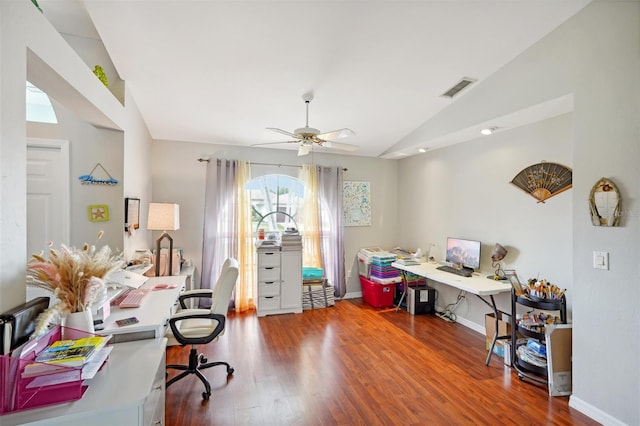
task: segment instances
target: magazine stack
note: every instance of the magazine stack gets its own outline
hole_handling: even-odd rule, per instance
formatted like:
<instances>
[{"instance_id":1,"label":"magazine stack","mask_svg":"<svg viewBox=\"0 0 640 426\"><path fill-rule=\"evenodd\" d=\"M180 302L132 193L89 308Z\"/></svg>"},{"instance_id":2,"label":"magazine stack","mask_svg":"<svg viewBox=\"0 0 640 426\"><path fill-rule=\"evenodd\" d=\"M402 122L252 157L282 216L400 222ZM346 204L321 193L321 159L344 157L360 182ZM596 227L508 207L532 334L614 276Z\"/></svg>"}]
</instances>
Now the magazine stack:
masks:
<instances>
[{"instance_id":1,"label":"magazine stack","mask_svg":"<svg viewBox=\"0 0 640 426\"><path fill-rule=\"evenodd\" d=\"M282 233L281 240L281 251L298 251L302 250L302 237L296 228L288 228Z\"/></svg>"}]
</instances>

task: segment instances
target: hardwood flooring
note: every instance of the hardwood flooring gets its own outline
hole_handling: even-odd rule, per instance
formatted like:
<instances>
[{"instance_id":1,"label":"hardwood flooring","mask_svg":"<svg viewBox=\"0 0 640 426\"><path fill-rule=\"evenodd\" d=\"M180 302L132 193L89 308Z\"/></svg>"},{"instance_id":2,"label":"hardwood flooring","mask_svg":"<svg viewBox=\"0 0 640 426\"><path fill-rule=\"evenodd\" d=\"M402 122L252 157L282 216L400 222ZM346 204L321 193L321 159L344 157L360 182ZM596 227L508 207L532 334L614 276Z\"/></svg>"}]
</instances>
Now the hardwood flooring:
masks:
<instances>
[{"instance_id":1,"label":"hardwood flooring","mask_svg":"<svg viewBox=\"0 0 640 426\"><path fill-rule=\"evenodd\" d=\"M489 367L484 364L486 356L484 336L459 324L449 323L430 315L411 316L405 310L396 313L394 309L375 309L357 299L338 301L334 307L305 311L301 314L276 315L259 318L254 313L229 315L226 333L219 341L199 348L210 360L227 360L236 370L228 381L224 367L215 367L204 371L212 386L211 400L202 401L203 384L193 375L168 387L166 394L166 423L170 426L223 425L597 425L593 420L568 407L568 397L551 397L543 386L519 380L513 370L504 366L502 358L493 356ZM169 347L167 351L167 363L187 363L189 347Z\"/></svg>"}]
</instances>

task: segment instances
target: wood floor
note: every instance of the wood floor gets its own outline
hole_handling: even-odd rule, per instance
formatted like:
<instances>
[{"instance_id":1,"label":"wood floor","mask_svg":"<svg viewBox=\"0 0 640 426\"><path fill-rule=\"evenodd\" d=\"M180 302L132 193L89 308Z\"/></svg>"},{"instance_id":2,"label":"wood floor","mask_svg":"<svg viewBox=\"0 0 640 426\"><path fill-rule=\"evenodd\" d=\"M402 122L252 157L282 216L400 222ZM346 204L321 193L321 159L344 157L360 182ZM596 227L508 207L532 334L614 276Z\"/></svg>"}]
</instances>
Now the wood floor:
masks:
<instances>
[{"instance_id":1,"label":"wood floor","mask_svg":"<svg viewBox=\"0 0 640 426\"><path fill-rule=\"evenodd\" d=\"M203 384L194 376L185 378L168 388L166 394L166 422L168 426L207 425L597 425L593 420L568 407L568 397L549 397L546 387L519 380L512 370L504 366L502 358L494 356L489 366L484 365L486 354L483 336L459 324L449 323L430 315L413 316L403 311L373 309L358 299L338 301L334 307L305 311L301 314L280 315L257 318L255 314L230 315L225 335L218 342L199 348L211 361L222 359L230 362L236 371L228 381L224 367L216 367L204 371L212 386L211 400L202 401ZM186 363L189 347L172 347L167 349L167 363Z\"/></svg>"}]
</instances>

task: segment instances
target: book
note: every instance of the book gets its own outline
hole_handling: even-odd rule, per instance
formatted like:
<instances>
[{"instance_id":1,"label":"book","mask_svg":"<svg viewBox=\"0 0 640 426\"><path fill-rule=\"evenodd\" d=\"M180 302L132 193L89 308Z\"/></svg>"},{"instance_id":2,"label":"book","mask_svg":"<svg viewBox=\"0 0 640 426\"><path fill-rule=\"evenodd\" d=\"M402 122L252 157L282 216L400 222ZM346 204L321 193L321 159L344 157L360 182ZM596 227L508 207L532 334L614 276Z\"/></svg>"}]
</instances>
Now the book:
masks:
<instances>
[{"instance_id":1,"label":"book","mask_svg":"<svg viewBox=\"0 0 640 426\"><path fill-rule=\"evenodd\" d=\"M55 364L73 367L79 367L88 362L93 354L105 346L111 336L100 336L96 335L72 340L68 339L55 341L35 357L35 361L39 363Z\"/></svg>"},{"instance_id":2,"label":"book","mask_svg":"<svg viewBox=\"0 0 640 426\"><path fill-rule=\"evenodd\" d=\"M88 361L95 350L95 348L91 346L78 346L62 349L57 348L53 350L46 349L35 358L37 362L62 365L72 367L80 367Z\"/></svg>"}]
</instances>

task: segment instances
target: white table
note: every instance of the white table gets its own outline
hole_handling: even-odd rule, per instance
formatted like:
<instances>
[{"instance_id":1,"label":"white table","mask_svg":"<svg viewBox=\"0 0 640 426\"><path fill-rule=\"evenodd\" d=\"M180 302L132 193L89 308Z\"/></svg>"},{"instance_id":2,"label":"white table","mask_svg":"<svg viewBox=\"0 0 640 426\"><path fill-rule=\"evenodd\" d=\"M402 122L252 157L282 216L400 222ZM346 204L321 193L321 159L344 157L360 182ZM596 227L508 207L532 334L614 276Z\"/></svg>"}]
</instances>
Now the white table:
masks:
<instances>
[{"instance_id":1,"label":"white table","mask_svg":"<svg viewBox=\"0 0 640 426\"><path fill-rule=\"evenodd\" d=\"M95 332L101 335L113 335L112 343L117 343L145 339L156 339L164 337L167 320L176 309L178 295L185 289L186 275L178 275L174 276L150 277L140 288L150 289L150 293L146 297L141 306L137 308L127 308L111 307L111 313L105 321L104 328ZM116 320L129 318L134 317L138 318L139 323L121 327L116 324ZM156 284L171 284L177 286L172 289L152 290Z\"/></svg>"},{"instance_id":2,"label":"white table","mask_svg":"<svg viewBox=\"0 0 640 426\"><path fill-rule=\"evenodd\" d=\"M489 279L484 275L475 272L471 277L465 277L436 269L440 265L433 263L422 263L418 265L404 265L398 262L393 262L392 266L400 270L403 274L408 272L458 289L475 295L493 310L495 322L495 332L492 342L486 361L487 366L490 361L497 340L510 338L512 336L498 336L497 332L500 313L495 303L494 296L501 293L511 292L512 286L507 282ZM407 290L406 279L404 289L400 302L404 298ZM489 297L488 301L485 297Z\"/></svg>"},{"instance_id":3,"label":"white table","mask_svg":"<svg viewBox=\"0 0 640 426\"><path fill-rule=\"evenodd\" d=\"M107 362L89 383L89 387L80 400L8 414L0 416L0 425L5 426L21 425L46 426L58 425L65 426L86 425L99 426L164 424L165 386L165 351L167 340L163 339L144 340L113 345L113 349Z\"/></svg>"}]
</instances>

